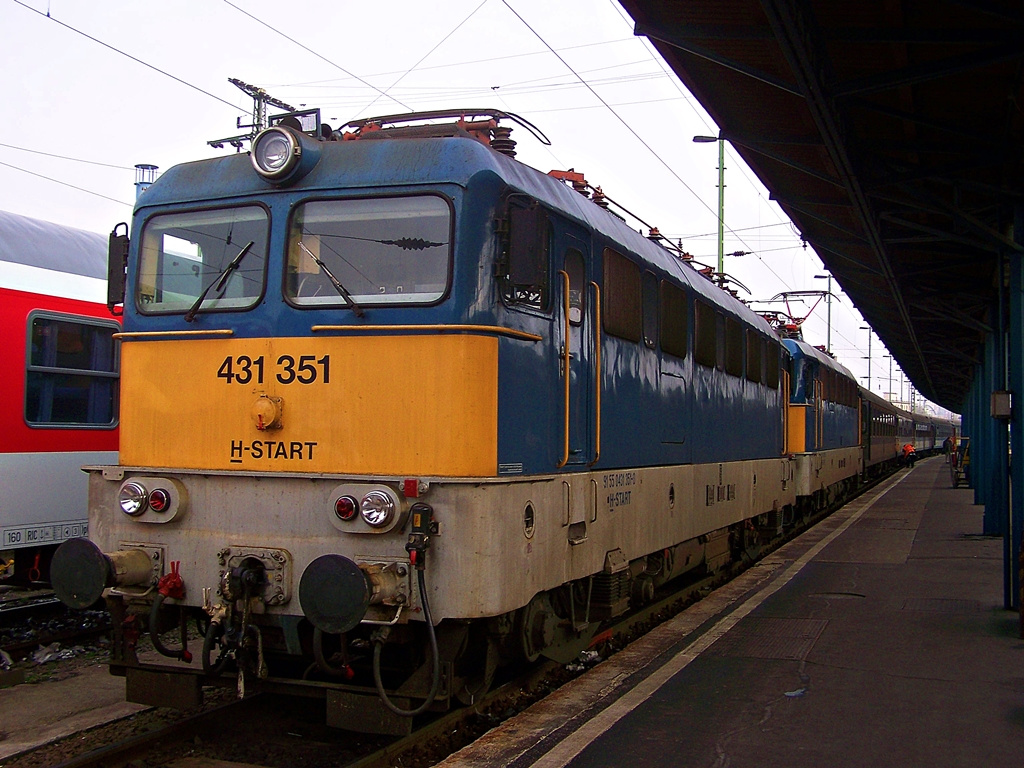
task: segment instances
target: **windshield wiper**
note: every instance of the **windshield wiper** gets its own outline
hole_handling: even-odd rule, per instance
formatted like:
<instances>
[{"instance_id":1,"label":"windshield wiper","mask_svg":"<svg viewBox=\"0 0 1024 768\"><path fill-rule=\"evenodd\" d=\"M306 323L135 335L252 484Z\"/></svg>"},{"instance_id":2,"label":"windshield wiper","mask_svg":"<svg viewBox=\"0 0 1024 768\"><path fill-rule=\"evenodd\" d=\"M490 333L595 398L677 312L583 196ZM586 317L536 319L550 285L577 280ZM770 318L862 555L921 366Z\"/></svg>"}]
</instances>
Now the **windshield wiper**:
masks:
<instances>
[{"instance_id":1,"label":"windshield wiper","mask_svg":"<svg viewBox=\"0 0 1024 768\"><path fill-rule=\"evenodd\" d=\"M238 268L242 260L254 244L254 241L249 241L217 277L207 285L190 309L185 314L183 319L187 322L192 322L210 290L216 285L217 291L221 293L228 278L233 271Z\"/></svg>"},{"instance_id":2,"label":"windshield wiper","mask_svg":"<svg viewBox=\"0 0 1024 768\"><path fill-rule=\"evenodd\" d=\"M327 276L336 290L345 300L358 319L364 317L365 313L363 309L355 302L347 290L332 272L328 268L320 258L319 258L299 240L298 245L319 267Z\"/></svg>"}]
</instances>

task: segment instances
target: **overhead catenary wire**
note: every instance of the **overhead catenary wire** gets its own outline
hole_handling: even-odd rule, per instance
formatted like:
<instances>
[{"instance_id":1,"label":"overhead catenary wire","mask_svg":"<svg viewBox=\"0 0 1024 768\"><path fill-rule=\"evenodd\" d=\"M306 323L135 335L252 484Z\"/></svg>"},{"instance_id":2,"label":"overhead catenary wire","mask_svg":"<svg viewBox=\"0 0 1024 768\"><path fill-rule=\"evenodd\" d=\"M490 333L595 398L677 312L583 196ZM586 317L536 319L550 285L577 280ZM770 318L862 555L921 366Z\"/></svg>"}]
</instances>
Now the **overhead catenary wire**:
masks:
<instances>
[{"instance_id":1,"label":"overhead catenary wire","mask_svg":"<svg viewBox=\"0 0 1024 768\"><path fill-rule=\"evenodd\" d=\"M0 161L0 165L24 173L92 195L129 207L133 207L133 204L104 195L72 184L7 163Z\"/></svg>"},{"instance_id":2,"label":"overhead catenary wire","mask_svg":"<svg viewBox=\"0 0 1024 768\"><path fill-rule=\"evenodd\" d=\"M222 1L235 10L299 47L333 67L341 71L372 89L394 101L407 109L411 109L410 107L398 99L388 95L378 87L354 74L335 62L329 59L252 14L228 0Z\"/></svg>"},{"instance_id":3,"label":"overhead catenary wire","mask_svg":"<svg viewBox=\"0 0 1024 768\"><path fill-rule=\"evenodd\" d=\"M0 142L0 147L6 148L28 153L54 158L104 167L120 170L124 170L135 171L134 167L125 166L89 160L51 153L41 151Z\"/></svg>"},{"instance_id":4,"label":"overhead catenary wire","mask_svg":"<svg viewBox=\"0 0 1024 768\"><path fill-rule=\"evenodd\" d=\"M414 64L392 83L392 85L385 91L380 94L384 96L410 73L414 70L439 47L466 23L486 4L488 0L483 0L478 6L425 54ZM379 96L362 110L364 112L379 100Z\"/></svg>"},{"instance_id":5,"label":"overhead catenary wire","mask_svg":"<svg viewBox=\"0 0 1024 768\"><path fill-rule=\"evenodd\" d=\"M578 74L575 70L510 4L508 0L501 1L539 41L575 76L607 109L651 154L684 188L690 192L697 201L717 217L719 216L672 167L589 83ZM784 285L789 286L787 282L766 263L762 261L765 267ZM737 236L738 240L749 250L754 251L742 238Z\"/></svg>"},{"instance_id":6,"label":"overhead catenary wire","mask_svg":"<svg viewBox=\"0 0 1024 768\"><path fill-rule=\"evenodd\" d=\"M238 105L220 97L141 59L53 17L49 11L45 12L35 9L20 0L12 0L17 4L63 27L143 66L159 73L187 87L197 91L243 113L248 110L241 109Z\"/></svg>"}]
</instances>

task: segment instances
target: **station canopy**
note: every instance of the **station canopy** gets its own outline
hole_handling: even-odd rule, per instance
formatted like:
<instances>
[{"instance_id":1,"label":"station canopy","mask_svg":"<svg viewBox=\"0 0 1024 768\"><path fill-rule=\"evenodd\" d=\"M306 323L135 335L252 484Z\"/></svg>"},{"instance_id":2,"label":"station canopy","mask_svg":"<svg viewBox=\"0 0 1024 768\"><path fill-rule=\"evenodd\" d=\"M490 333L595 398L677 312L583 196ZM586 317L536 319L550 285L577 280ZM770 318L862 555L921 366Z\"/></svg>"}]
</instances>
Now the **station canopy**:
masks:
<instances>
[{"instance_id":1,"label":"station canopy","mask_svg":"<svg viewBox=\"0 0 1024 768\"><path fill-rule=\"evenodd\" d=\"M985 335L999 328L999 281L1012 252L1022 252L1012 233L1014 208L1024 211L1024 0L860 0L619 0L635 22L636 33L647 37L720 127L723 136L745 160L813 248L925 398L959 412L984 351Z\"/></svg>"}]
</instances>

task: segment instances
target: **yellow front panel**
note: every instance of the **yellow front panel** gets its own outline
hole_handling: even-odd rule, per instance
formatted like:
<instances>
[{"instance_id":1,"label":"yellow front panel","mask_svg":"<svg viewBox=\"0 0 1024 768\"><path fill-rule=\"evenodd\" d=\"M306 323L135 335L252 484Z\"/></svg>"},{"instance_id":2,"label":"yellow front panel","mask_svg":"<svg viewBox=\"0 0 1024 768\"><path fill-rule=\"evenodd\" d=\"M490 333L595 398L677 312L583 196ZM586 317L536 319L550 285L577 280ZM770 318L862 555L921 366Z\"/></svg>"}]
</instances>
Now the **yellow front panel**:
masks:
<instances>
[{"instance_id":1,"label":"yellow front panel","mask_svg":"<svg viewBox=\"0 0 1024 768\"><path fill-rule=\"evenodd\" d=\"M498 341L495 337L464 335L416 335L412 336L123 341L121 352L121 463L126 465L209 469L424 476L489 476L497 473L497 373Z\"/></svg>"}]
</instances>

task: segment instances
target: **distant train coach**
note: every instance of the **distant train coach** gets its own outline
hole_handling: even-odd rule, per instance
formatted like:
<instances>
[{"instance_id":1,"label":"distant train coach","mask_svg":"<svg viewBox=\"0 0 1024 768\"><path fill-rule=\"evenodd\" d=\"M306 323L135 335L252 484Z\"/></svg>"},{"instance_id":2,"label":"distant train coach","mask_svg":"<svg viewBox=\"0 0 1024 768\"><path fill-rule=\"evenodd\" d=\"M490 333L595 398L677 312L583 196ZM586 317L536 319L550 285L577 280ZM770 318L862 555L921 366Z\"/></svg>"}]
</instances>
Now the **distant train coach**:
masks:
<instances>
[{"instance_id":1,"label":"distant train coach","mask_svg":"<svg viewBox=\"0 0 1024 768\"><path fill-rule=\"evenodd\" d=\"M118 348L113 336L120 327L105 305L107 237L0 211L0 346L4 356L0 377L0 578L21 581L46 580L51 553L61 541L88 535L87 478L81 466L116 462L118 434Z\"/></svg>"}]
</instances>

